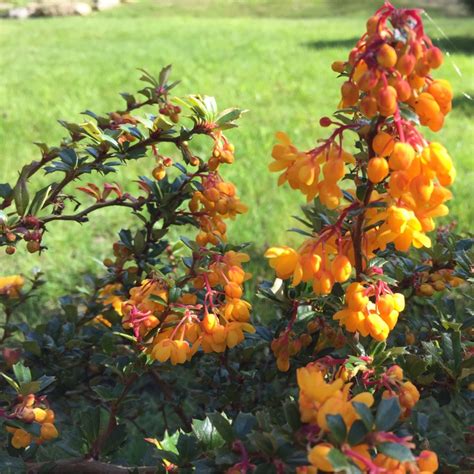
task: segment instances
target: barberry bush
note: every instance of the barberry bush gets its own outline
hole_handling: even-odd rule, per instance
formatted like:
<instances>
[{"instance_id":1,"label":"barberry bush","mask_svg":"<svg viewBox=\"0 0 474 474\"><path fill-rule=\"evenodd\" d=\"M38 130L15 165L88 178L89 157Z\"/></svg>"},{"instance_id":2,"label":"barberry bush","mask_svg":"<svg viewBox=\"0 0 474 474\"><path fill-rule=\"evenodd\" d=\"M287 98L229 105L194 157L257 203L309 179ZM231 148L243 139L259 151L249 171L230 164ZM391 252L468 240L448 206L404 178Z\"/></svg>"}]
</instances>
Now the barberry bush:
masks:
<instances>
[{"instance_id":1,"label":"barberry bush","mask_svg":"<svg viewBox=\"0 0 474 474\"><path fill-rule=\"evenodd\" d=\"M33 313L31 302L47 277L38 271L32 275L6 275L0 278L0 301L3 306L0 416L1 472L110 472L295 473L338 472L355 473L455 472L472 470L473 383L472 340L472 238L457 235L448 220L435 221L446 215L456 170L446 148L425 138L422 126L438 132L451 108L452 90L446 81L433 77L444 57L425 34L420 10L395 9L387 2L367 21L366 30L345 61L336 61L332 67L341 79L341 101L332 117L322 117L319 125L332 131L310 151L300 151L285 133L278 132L269 170L280 173L279 182L304 194L308 201L294 231L305 238L300 247L274 246L264 252L277 278L260 284L258 311L252 311L253 294L244 287L249 278L247 245L232 245L226 222L247 211L233 184L225 179L226 167L234 162L234 147L228 138L244 110L232 108L219 112L214 98L200 95L176 96L169 65L156 78L143 70L144 87L135 95L123 93L124 107L102 116L87 110L81 123L60 122L69 135L56 147L38 143L41 158L23 167L15 183L0 185L0 242L6 253L59 251L48 247L48 232L57 232L56 220L79 228L94 214L115 206L131 212L128 227L120 230L100 275L87 276L85 285L60 299L56 309ZM113 173L133 162L141 172L120 184Z\"/></svg>"}]
</instances>

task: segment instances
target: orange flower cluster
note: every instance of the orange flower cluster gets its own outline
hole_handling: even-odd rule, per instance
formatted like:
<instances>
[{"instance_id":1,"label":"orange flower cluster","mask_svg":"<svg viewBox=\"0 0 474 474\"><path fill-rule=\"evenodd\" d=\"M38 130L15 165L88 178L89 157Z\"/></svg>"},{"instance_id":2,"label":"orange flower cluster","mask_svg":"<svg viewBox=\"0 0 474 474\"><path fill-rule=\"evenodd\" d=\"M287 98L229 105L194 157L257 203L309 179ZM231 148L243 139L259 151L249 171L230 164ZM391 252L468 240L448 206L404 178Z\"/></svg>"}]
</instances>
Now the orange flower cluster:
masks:
<instances>
[{"instance_id":1,"label":"orange flower cluster","mask_svg":"<svg viewBox=\"0 0 474 474\"><path fill-rule=\"evenodd\" d=\"M107 267L115 267L117 274L121 271L130 260L133 260L133 255L130 249L127 248L122 242L118 241L113 244L113 254L115 258L108 258L104 259L103 264ZM133 271L136 271L136 267L127 268L127 272L133 273Z\"/></svg>"},{"instance_id":2,"label":"orange flower cluster","mask_svg":"<svg viewBox=\"0 0 474 474\"><path fill-rule=\"evenodd\" d=\"M427 272L421 272L419 275L417 290L417 294L424 296L432 296L435 292L444 290L448 286L454 289L465 282L462 278L453 275L453 269L441 269L431 273Z\"/></svg>"},{"instance_id":3,"label":"orange flower cluster","mask_svg":"<svg viewBox=\"0 0 474 474\"><path fill-rule=\"evenodd\" d=\"M163 315L159 331L154 337L149 350L151 357L161 362L170 359L172 364L183 363L188 360L201 348L205 353L214 352L222 352L227 348L232 348L244 340L244 332L253 333L256 329L249 323L250 317L250 304L242 298L244 281L250 277L242 267L242 263L249 260L246 254L233 251L229 251L214 260L205 272L199 272L192 280L194 289L198 293L183 293L175 303L170 303L166 312L160 311ZM197 294L204 293L203 303L198 303Z\"/></svg>"},{"instance_id":4,"label":"orange flower cluster","mask_svg":"<svg viewBox=\"0 0 474 474\"><path fill-rule=\"evenodd\" d=\"M121 316L123 315L122 306L124 300L120 294L120 292L123 292L123 287L121 283L116 283L112 284L108 284L103 287L99 290L99 299L105 307L106 306L111 305L116 312Z\"/></svg>"},{"instance_id":5,"label":"orange flower cluster","mask_svg":"<svg viewBox=\"0 0 474 474\"><path fill-rule=\"evenodd\" d=\"M433 80L430 75L431 70L439 67L443 60L442 52L435 47L424 33L419 12L411 10L395 11L391 5L385 5L367 22L367 32L352 50L348 62L334 66L348 74L350 79L342 86L343 106L352 106L364 115L373 117L378 113L380 118L393 116L392 124L384 120L371 144L375 156L371 156L367 164L367 176L373 184L382 183L387 193L379 196L380 201L386 203L386 209L380 212L373 211L368 226L384 220L384 224L366 240L371 250L383 249L391 241L399 251L407 251L411 245L418 248L431 245L430 239L424 234L434 229L434 218L446 215L449 209L443 204L453 196L446 188L454 182L455 170L446 149L438 143L427 143L409 120L402 120L401 113L406 109L412 109L419 117L421 124L428 125L432 131L438 131L444 123L444 117L451 109L452 91L448 82L443 80Z\"/></svg>"},{"instance_id":6,"label":"orange flower cluster","mask_svg":"<svg viewBox=\"0 0 474 474\"><path fill-rule=\"evenodd\" d=\"M156 152L155 155L156 160L156 164L152 171L153 177L158 181L164 179L166 175L166 169L172 166L173 162L171 158L162 156Z\"/></svg>"},{"instance_id":7,"label":"orange flower cluster","mask_svg":"<svg viewBox=\"0 0 474 474\"><path fill-rule=\"evenodd\" d=\"M240 200L237 195L235 186L231 183L223 181L219 174L214 172L202 179L202 190L195 192L189 204L190 211L196 216L201 230L195 239L199 245L205 246L209 243L216 246L220 241L226 241L226 226L224 219L228 218L233 219L238 215L246 212L247 208Z\"/></svg>"},{"instance_id":8,"label":"orange flower cluster","mask_svg":"<svg viewBox=\"0 0 474 474\"><path fill-rule=\"evenodd\" d=\"M308 347L313 343L313 334L317 333L316 343L314 347L314 353L318 353L326 348L340 348L344 346L346 342L346 338L341 330L335 329L322 318L316 318L307 323L306 331L298 335L292 328L293 324L291 321L287 328L281 332L279 336L272 341L271 346L272 351L276 359L277 366L279 370L285 372L289 370L290 366L290 357L296 356L299 352ZM296 313L294 317L296 320Z\"/></svg>"},{"instance_id":9,"label":"orange flower cluster","mask_svg":"<svg viewBox=\"0 0 474 474\"><path fill-rule=\"evenodd\" d=\"M20 275L12 275L10 276L0 277L0 296L4 295L10 298L17 298L20 296L20 292L23 287L25 282L24 278Z\"/></svg>"},{"instance_id":10,"label":"orange flower cluster","mask_svg":"<svg viewBox=\"0 0 474 474\"><path fill-rule=\"evenodd\" d=\"M385 179L388 174L388 167L392 170L386 185L387 194L375 196L380 200L386 203L386 209L375 208L369 211L367 215L369 225L384 221L373 233L371 245L373 250L377 248L384 249L389 242L393 242L397 249L406 252L412 245L417 248L431 246L431 241L425 233L435 229L434 218L446 215L449 211L444 203L452 197L451 192L445 188L454 181L455 173L452 161L445 148L438 143L431 143L416 153L413 147L407 143L386 141L386 132L381 131L374 139L373 146L380 156L371 159L368 164L368 177L375 183L380 182L379 178ZM384 176L372 166L373 160L386 162L387 172ZM388 163L384 157L389 156Z\"/></svg>"},{"instance_id":11,"label":"orange flower cluster","mask_svg":"<svg viewBox=\"0 0 474 474\"><path fill-rule=\"evenodd\" d=\"M378 453L374 460L375 465L385 472L389 472L395 474L417 473L422 474L430 474L436 472L439 466L437 455L433 451L427 450L422 450L414 463L406 462L401 462L395 459L389 457L381 453Z\"/></svg>"},{"instance_id":12,"label":"orange flower cluster","mask_svg":"<svg viewBox=\"0 0 474 474\"><path fill-rule=\"evenodd\" d=\"M279 132L275 135L280 143L273 147L272 157L276 160L269 165L270 171L276 172L285 171L279 176L278 185L288 182L292 189L298 189L304 194L309 202L319 195L320 201L330 209L338 208L343 195L338 183L345 175L345 164L354 164L355 160L352 155L333 143L328 143L308 152L299 151L291 142L290 138L284 132ZM322 171L322 179L319 178Z\"/></svg>"},{"instance_id":13,"label":"orange flower cluster","mask_svg":"<svg viewBox=\"0 0 474 474\"><path fill-rule=\"evenodd\" d=\"M348 432L355 421L361 419L352 402L356 402L366 405L369 409L374 403L374 396L369 392L362 392L352 397L350 391L352 384L345 382L345 378L340 378L345 372L340 370L332 378L324 367L314 362L297 370L297 380L300 391L299 402L301 421L314 426L317 430L319 442L308 451L309 466L304 466L297 469L297 474L315 474L320 471L331 472L336 471L328 456L332 449L337 447L333 444L322 441L324 436L331 431L328 422L328 415L339 415L343 420ZM365 441L353 446L346 441L337 448L363 472L380 472L384 469L398 474L422 472L427 474L435 472L438 467L437 454L426 450L421 452L414 462L400 462L381 453L376 451L376 447ZM392 366L384 377L384 383L390 383L397 387L399 400L403 407L408 405L412 407L418 399L414 396L408 401L407 393L413 394L416 388L408 382L402 383L403 371L397 366ZM372 439L389 439L393 442L398 442L412 448L413 446L407 438L398 438L391 433L373 433ZM394 391L384 393L384 398L398 396ZM406 410L402 416L407 417Z\"/></svg>"},{"instance_id":14,"label":"orange flower cluster","mask_svg":"<svg viewBox=\"0 0 474 474\"><path fill-rule=\"evenodd\" d=\"M399 293L393 293L386 284L380 280L375 283L363 282L353 282L347 287L345 295L346 307L334 314L333 319L338 320L340 325L345 327L350 332L358 332L363 336L370 336L377 341L381 341L387 338L389 333L395 326L397 322L399 314L405 308L405 300L403 294Z\"/></svg>"},{"instance_id":15,"label":"orange flower cluster","mask_svg":"<svg viewBox=\"0 0 474 474\"><path fill-rule=\"evenodd\" d=\"M98 293L104 305L111 305L122 318L123 327L127 330L132 330L136 340L144 345L152 358L161 362L170 360L173 365L187 362L201 347L204 352L222 352L227 348L232 348L243 341L245 332L252 333L256 330L249 322L251 305L243 299L243 283L252 276L244 271L242 264L250 259L247 254L228 250L224 255L215 254L206 270L192 271L188 279L192 284L191 290L182 293L175 301L171 301L169 296L170 288L163 280L151 279L143 280L140 285L131 289L127 301L119 294L122 289L122 284L108 284ZM100 314L93 321L110 327L110 322Z\"/></svg>"},{"instance_id":16,"label":"orange flower cluster","mask_svg":"<svg viewBox=\"0 0 474 474\"><path fill-rule=\"evenodd\" d=\"M349 237L340 238L335 232L318 239L311 238L306 240L298 250L285 246L268 248L264 256L269 259L270 266L275 270L277 277L285 280L291 278L293 287L302 282L312 282L313 290L317 295L328 295L336 282L342 283L348 280L352 274L353 262L351 253L352 247Z\"/></svg>"},{"instance_id":17,"label":"orange flower cluster","mask_svg":"<svg viewBox=\"0 0 474 474\"><path fill-rule=\"evenodd\" d=\"M127 301L123 302L121 310L122 316L122 324L125 329L131 329L138 341L142 340L149 332L160 324L160 317L167 307L168 295L168 288L161 280L147 279L142 281L140 286L130 289L130 297ZM114 300L111 302L118 305L118 301Z\"/></svg>"},{"instance_id":18,"label":"orange flower cluster","mask_svg":"<svg viewBox=\"0 0 474 474\"><path fill-rule=\"evenodd\" d=\"M209 170L214 171L223 163L228 164L232 164L235 158L234 155L235 148L233 144L229 142L226 138L221 132L217 132L214 136L214 145L212 155L208 161Z\"/></svg>"},{"instance_id":19,"label":"orange flower cluster","mask_svg":"<svg viewBox=\"0 0 474 474\"><path fill-rule=\"evenodd\" d=\"M288 371L290 367L290 357L295 355L300 352L303 348L307 347L312 343L312 338L309 334L305 333L298 336L291 330L289 331L285 331L277 338L272 341L271 346L272 351L276 359L278 369L284 372Z\"/></svg>"},{"instance_id":20,"label":"orange flower cluster","mask_svg":"<svg viewBox=\"0 0 474 474\"><path fill-rule=\"evenodd\" d=\"M327 375L322 367L315 363L311 363L304 367L297 369L297 380L300 391L299 396L299 404L301 419L302 422L315 424L324 431L329 431L326 416L340 414L349 430L353 422L359 418L351 402L359 402L365 404L368 408L373 405L374 399L371 393L367 392L362 392L352 398L350 393L351 383L345 383L342 378L337 378L327 383L325 379Z\"/></svg>"},{"instance_id":21,"label":"orange flower cluster","mask_svg":"<svg viewBox=\"0 0 474 474\"><path fill-rule=\"evenodd\" d=\"M40 436L35 436L24 429L6 425L6 430L12 434L11 443L14 448L19 449L28 447L32 443L40 444L58 437L58 432L54 424L55 415L53 410L44 404L44 397L37 399L32 393L24 397L20 395L20 401L14 408L10 418L19 420L28 424L33 424L35 423L40 425Z\"/></svg>"},{"instance_id":22,"label":"orange flower cluster","mask_svg":"<svg viewBox=\"0 0 474 474\"><path fill-rule=\"evenodd\" d=\"M317 426L321 431L320 439L324 433L330 432L327 419L328 415L340 415L349 431L352 425L359 417L352 403L357 402L364 404L369 408L374 404L374 398L370 392L364 392L352 397L350 393L351 383L345 383L342 378L336 378L326 383L326 373L317 363L313 363L297 370L297 380L300 391L299 396L299 407L302 422ZM299 472L320 472L316 470L334 472L333 467L327 456L334 446L329 443L321 442L309 450L308 457L311 467ZM351 452L370 460L369 444L362 443L351 448ZM362 470L365 466L358 458L352 458Z\"/></svg>"},{"instance_id":23,"label":"orange flower cluster","mask_svg":"<svg viewBox=\"0 0 474 474\"><path fill-rule=\"evenodd\" d=\"M209 271L196 277L193 285L198 289L205 289L207 298L204 303L205 307L204 317L201 323L201 331L199 343L205 352L223 352L227 347L231 348L243 341L245 332L253 333L256 329L249 323L251 305L242 298L243 292L243 283L252 276L242 269L242 264L250 259L247 254L233 251L229 251L209 266Z\"/></svg>"},{"instance_id":24,"label":"orange flower cluster","mask_svg":"<svg viewBox=\"0 0 474 474\"><path fill-rule=\"evenodd\" d=\"M389 368L383 378L384 385L389 389L383 392L382 397L385 398L391 398L397 395L402 411L401 418L404 419L409 417L413 408L420 399L420 395L416 386L409 381L403 381L403 369L397 365L394 365Z\"/></svg>"},{"instance_id":25,"label":"orange flower cluster","mask_svg":"<svg viewBox=\"0 0 474 474\"><path fill-rule=\"evenodd\" d=\"M432 131L437 131L443 126L444 118L451 109L452 91L448 82L441 80L433 80L430 74L432 70L439 68L443 62L443 56L439 48L435 47L424 33L419 12L406 10L404 15L395 16L392 5L382 8L368 20L366 33L351 51L347 62L334 62L332 68L337 72L349 75L348 79L341 87L341 107L356 107L365 117L372 118L378 114L388 117L397 113L399 103L403 103L415 110L419 117L422 125L427 125ZM393 27L389 28L389 21Z\"/></svg>"}]
</instances>

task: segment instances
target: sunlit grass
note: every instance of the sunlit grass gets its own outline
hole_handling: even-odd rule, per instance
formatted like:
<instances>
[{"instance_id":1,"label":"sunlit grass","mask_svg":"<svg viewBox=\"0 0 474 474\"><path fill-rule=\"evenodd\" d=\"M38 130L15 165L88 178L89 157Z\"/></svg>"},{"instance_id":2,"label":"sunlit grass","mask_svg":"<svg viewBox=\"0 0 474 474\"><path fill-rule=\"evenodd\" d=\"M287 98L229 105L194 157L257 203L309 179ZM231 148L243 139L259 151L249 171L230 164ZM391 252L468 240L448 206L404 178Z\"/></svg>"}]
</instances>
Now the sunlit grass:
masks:
<instances>
[{"instance_id":1,"label":"sunlit grass","mask_svg":"<svg viewBox=\"0 0 474 474\"><path fill-rule=\"evenodd\" d=\"M197 5L182 0L174 10L165 2L130 4L115 10L83 18L40 19L22 22L2 22L0 30L0 124L1 182L15 179L18 168L39 155L32 141L58 142L64 134L56 119L80 120L78 113L86 109L105 112L122 106L118 92L137 90L140 86L136 69L140 66L157 73L163 64L174 63L174 77L182 79L177 94L201 93L215 96L221 108L238 106L249 109L238 129L228 134L238 150L236 164L222 172L237 184L241 196L251 209L230 230L231 241L254 241L254 253L271 243L297 242L298 238L284 230L295 225L291 217L303 202L302 197L286 188L276 188L276 176L266 171L276 130L286 130L300 148L309 148L324 132L317 127L319 117L333 112L338 102L340 83L330 69L332 60L345 58L351 46L364 30L366 12L380 2L358 2L365 7L341 17L340 1L328 9L329 2L289 2L298 14L284 14L282 3L258 1L240 2L207 2L207 10L201 5L198 19L191 15ZM456 94L455 107L438 139L446 145L456 162L459 177L454 187L455 198L449 218L458 220L460 230L468 230L474 214L469 195L473 181L472 160L474 128L472 121L473 101L464 97L463 92L473 95L473 20L469 18L439 19L435 22L452 39L441 44L452 52L444 67L437 75L451 80ZM47 293L54 294L77 281L79 275L91 270L97 273L102 258L109 254L111 239L120 228L131 224L128 214L118 211L107 211L93 218L90 225L56 224L45 238L50 250L42 256L0 257L3 275L17 270L28 273L33 266L41 266L48 274ZM151 166L140 162L115 177L122 183L131 182L137 174L150 172ZM428 28L437 37L441 34L429 23Z\"/></svg>"}]
</instances>

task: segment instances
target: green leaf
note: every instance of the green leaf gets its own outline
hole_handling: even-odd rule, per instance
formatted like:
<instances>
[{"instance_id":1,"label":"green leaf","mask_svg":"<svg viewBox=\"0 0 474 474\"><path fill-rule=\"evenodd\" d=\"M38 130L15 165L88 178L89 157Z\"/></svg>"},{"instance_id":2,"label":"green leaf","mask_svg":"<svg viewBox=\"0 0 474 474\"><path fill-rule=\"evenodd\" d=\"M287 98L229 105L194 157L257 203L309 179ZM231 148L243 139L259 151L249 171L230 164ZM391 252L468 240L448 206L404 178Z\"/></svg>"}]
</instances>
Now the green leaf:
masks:
<instances>
[{"instance_id":1,"label":"green leaf","mask_svg":"<svg viewBox=\"0 0 474 474\"><path fill-rule=\"evenodd\" d=\"M378 407L375 421L376 427L378 431L389 431L399 419L401 412L399 402L397 397L393 397L386 399L382 399Z\"/></svg>"},{"instance_id":2,"label":"green leaf","mask_svg":"<svg viewBox=\"0 0 474 474\"><path fill-rule=\"evenodd\" d=\"M176 465L178 465L180 460L179 456L175 453L171 451L167 450L163 450L157 449L156 453L159 459L163 460L164 461L170 462Z\"/></svg>"},{"instance_id":3,"label":"green leaf","mask_svg":"<svg viewBox=\"0 0 474 474\"><path fill-rule=\"evenodd\" d=\"M10 426L22 429L26 431L36 437L40 437L41 428L41 424L37 423L38 422L28 423L22 422L18 420L14 419L10 419L5 422L8 426Z\"/></svg>"},{"instance_id":4,"label":"green leaf","mask_svg":"<svg viewBox=\"0 0 474 474\"><path fill-rule=\"evenodd\" d=\"M130 107L136 103L136 101L135 97L131 94L124 92L125 93L120 93L120 94L125 101L126 101L127 107Z\"/></svg>"},{"instance_id":5,"label":"green leaf","mask_svg":"<svg viewBox=\"0 0 474 474\"><path fill-rule=\"evenodd\" d=\"M47 186L36 193L31 203L28 213L32 215L36 215L42 208L48 198L51 191L52 186L50 185Z\"/></svg>"},{"instance_id":6,"label":"green leaf","mask_svg":"<svg viewBox=\"0 0 474 474\"><path fill-rule=\"evenodd\" d=\"M267 462L258 465L253 472L253 474L277 474L276 466L272 463Z\"/></svg>"},{"instance_id":7,"label":"green leaf","mask_svg":"<svg viewBox=\"0 0 474 474\"><path fill-rule=\"evenodd\" d=\"M167 83L172 69L172 65L168 65L162 69L159 74L159 85L161 86L165 86Z\"/></svg>"},{"instance_id":8,"label":"green leaf","mask_svg":"<svg viewBox=\"0 0 474 474\"><path fill-rule=\"evenodd\" d=\"M42 375L37 381L40 385L40 391L43 390L50 385L56 381L56 377L52 376Z\"/></svg>"},{"instance_id":9,"label":"green leaf","mask_svg":"<svg viewBox=\"0 0 474 474\"><path fill-rule=\"evenodd\" d=\"M152 293L149 297L150 300L156 302L157 302L165 306L169 305L168 304L167 301L163 299L163 298L158 295L154 295Z\"/></svg>"},{"instance_id":10,"label":"green leaf","mask_svg":"<svg viewBox=\"0 0 474 474\"><path fill-rule=\"evenodd\" d=\"M111 401L117 399L119 395L115 389L108 386L102 385L96 385L91 387L94 392L99 396L99 398L105 401ZM119 387L119 391L121 392L123 388Z\"/></svg>"},{"instance_id":11,"label":"green leaf","mask_svg":"<svg viewBox=\"0 0 474 474\"><path fill-rule=\"evenodd\" d=\"M382 443L378 445L379 451L387 456L402 462L409 461L414 461L415 459L410 449L403 445L396 443L392 443L386 442L388 443Z\"/></svg>"},{"instance_id":12,"label":"green leaf","mask_svg":"<svg viewBox=\"0 0 474 474\"><path fill-rule=\"evenodd\" d=\"M451 334L452 345L453 351L453 362L454 368L456 373L459 373L463 357L463 349L461 343L461 331L456 331Z\"/></svg>"},{"instance_id":13,"label":"green leaf","mask_svg":"<svg viewBox=\"0 0 474 474\"><path fill-rule=\"evenodd\" d=\"M41 354L41 348L39 344L36 340L27 340L22 343L23 348L27 351L32 353L33 355L40 356Z\"/></svg>"},{"instance_id":14,"label":"green leaf","mask_svg":"<svg viewBox=\"0 0 474 474\"><path fill-rule=\"evenodd\" d=\"M102 449L104 454L111 453L115 451L123 444L124 444L127 439L128 434L128 427L124 424L118 424L113 430L107 437L104 444Z\"/></svg>"},{"instance_id":15,"label":"green leaf","mask_svg":"<svg viewBox=\"0 0 474 474\"><path fill-rule=\"evenodd\" d=\"M212 413L207 415L213 425L217 430L222 437L226 442L231 442L235 439L235 435L229 422L224 416L218 413Z\"/></svg>"},{"instance_id":16,"label":"green leaf","mask_svg":"<svg viewBox=\"0 0 474 474\"><path fill-rule=\"evenodd\" d=\"M22 216L25 214L28 207L29 200L29 196L26 184L26 178L20 177L13 191L13 195L16 208L18 215Z\"/></svg>"},{"instance_id":17,"label":"green leaf","mask_svg":"<svg viewBox=\"0 0 474 474\"><path fill-rule=\"evenodd\" d=\"M420 357L412 354L408 354L405 358L404 362L403 367L409 376L409 379L416 379L424 373L429 366L429 362Z\"/></svg>"},{"instance_id":18,"label":"green leaf","mask_svg":"<svg viewBox=\"0 0 474 474\"><path fill-rule=\"evenodd\" d=\"M169 435L168 431L165 431L163 438L160 443L161 446L165 451L169 451L176 454L178 453L177 445L180 435L181 434L177 431L171 435Z\"/></svg>"},{"instance_id":19,"label":"green leaf","mask_svg":"<svg viewBox=\"0 0 474 474\"><path fill-rule=\"evenodd\" d=\"M19 386L17 382L6 374L4 372L0 372L0 374L16 392L19 392Z\"/></svg>"},{"instance_id":20,"label":"green leaf","mask_svg":"<svg viewBox=\"0 0 474 474\"><path fill-rule=\"evenodd\" d=\"M298 430L301 426L301 422L299 409L297 405L294 401L289 401L284 404L284 412L286 420L288 424L292 429L294 431Z\"/></svg>"},{"instance_id":21,"label":"green leaf","mask_svg":"<svg viewBox=\"0 0 474 474\"><path fill-rule=\"evenodd\" d=\"M419 117L412 109L407 106L407 107L400 108L400 113L402 117L403 118L412 122L416 124L416 125L420 125Z\"/></svg>"},{"instance_id":22,"label":"green leaf","mask_svg":"<svg viewBox=\"0 0 474 474\"><path fill-rule=\"evenodd\" d=\"M25 383L21 383L19 389L19 393L25 396L31 393L32 394L36 393L40 391L40 383L37 381L32 381Z\"/></svg>"},{"instance_id":23,"label":"green leaf","mask_svg":"<svg viewBox=\"0 0 474 474\"><path fill-rule=\"evenodd\" d=\"M351 465L349 461L345 455L339 450L334 448L329 451L326 459L330 462L333 467L335 472L343 472L349 474L353 472L351 469Z\"/></svg>"},{"instance_id":24,"label":"green leaf","mask_svg":"<svg viewBox=\"0 0 474 474\"><path fill-rule=\"evenodd\" d=\"M177 444L177 448L179 453L179 464L185 464L192 461L196 457L199 452L197 440L194 436L184 434L180 434Z\"/></svg>"},{"instance_id":25,"label":"green leaf","mask_svg":"<svg viewBox=\"0 0 474 474\"><path fill-rule=\"evenodd\" d=\"M253 444L254 444L258 451L268 456L272 456L276 449L276 442L270 434L266 433L257 432L253 432L248 435L248 440Z\"/></svg>"},{"instance_id":26,"label":"green leaf","mask_svg":"<svg viewBox=\"0 0 474 474\"><path fill-rule=\"evenodd\" d=\"M9 183L3 183L1 184L0 185L0 197L4 199L8 198L11 194L13 190L12 189Z\"/></svg>"},{"instance_id":27,"label":"green leaf","mask_svg":"<svg viewBox=\"0 0 474 474\"><path fill-rule=\"evenodd\" d=\"M140 80L147 82L151 84L156 87L160 85L159 84L157 80L149 73L145 70L140 68L138 70L142 72L143 74L140 78Z\"/></svg>"},{"instance_id":28,"label":"green leaf","mask_svg":"<svg viewBox=\"0 0 474 474\"><path fill-rule=\"evenodd\" d=\"M234 122L241 117L243 113L248 112L245 110L235 108L231 108L223 111L219 114L215 122L220 128L229 128L237 126Z\"/></svg>"},{"instance_id":29,"label":"green leaf","mask_svg":"<svg viewBox=\"0 0 474 474\"><path fill-rule=\"evenodd\" d=\"M100 427L101 413L100 407L90 407L80 413L80 423L79 428L85 440L88 442L89 446L96 440L99 434Z\"/></svg>"},{"instance_id":30,"label":"green leaf","mask_svg":"<svg viewBox=\"0 0 474 474\"><path fill-rule=\"evenodd\" d=\"M386 346L386 342L384 341L380 341L382 342L378 342L372 345L369 352L372 357L374 357L385 350Z\"/></svg>"},{"instance_id":31,"label":"green leaf","mask_svg":"<svg viewBox=\"0 0 474 474\"><path fill-rule=\"evenodd\" d=\"M144 250L146 243L145 231L143 230L138 230L135 235L134 237L134 241L133 246L134 244L134 250L135 254L139 254Z\"/></svg>"},{"instance_id":32,"label":"green leaf","mask_svg":"<svg viewBox=\"0 0 474 474\"><path fill-rule=\"evenodd\" d=\"M334 438L338 443L342 443L345 439L347 434L347 428L343 419L341 415L337 414L338 415L327 415L326 418L328 426Z\"/></svg>"},{"instance_id":33,"label":"green leaf","mask_svg":"<svg viewBox=\"0 0 474 474\"><path fill-rule=\"evenodd\" d=\"M349 431L348 438L348 443L353 446L361 443L364 439L368 432L369 432L365 424L362 420L356 420L352 425Z\"/></svg>"},{"instance_id":34,"label":"green leaf","mask_svg":"<svg viewBox=\"0 0 474 474\"><path fill-rule=\"evenodd\" d=\"M366 404L359 402L352 402L352 404L360 417L365 426L366 426L367 430L371 431L373 426L374 421L372 413L370 409Z\"/></svg>"},{"instance_id":35,"label":"green leaf","mask_svg":"<svg viewBox=\"0 0 474 474\"><path fill-rule=\"evenodd\" d=\"M60 156L62 162L66 164L69 168L75 168L77 165L78 161L78 157L74 149L70 148L63 148L59 153L59 158Z\"/></svg>"},{"instance_id":36,"label":"green leaf","mask_svg":"<svg viewBox=\"0 0 474 474\"><path fill-rule=\"evenodd\" d=\"M137 341L135 337L129 334L124 333L116 331L114 331L111 333L117 336L121 337L125 339L133 342L136 343Z\"/></svg>"},{"instance_id":37,"label":"green leaf","mask_svg":"<svg viewBox=\"0 0 474 474\"><path fill-rule=\"evenodd\" d=\"M31 373L30 369L23 364L21 361L13 365L13 371L16 379L20 385L22 384L31 382L32 378L31 377Z\"/></svg>"},{"instance_id":38,"label":"green leaf","mask_svg":"<svg viewBox=\"0 0 474 474\"><path fill-rule=\"evenodd\" d=\"M237 416L233 422L232 427L237 437L241 439L245 438L252 430L255 426L257 422L255 416L250 413L239 412Z\"/></svg>"},{"instance_id":39,"label":"green leaf","mask_svg":"<svg viewBox=\"0 0 474 474\"><path fill-rule=\"evenodd\" d=\"M209 418L202 420L193 419L192 427L193 431L197 438L202 444L204 450L212 450L220 447L225 445L225 441L221 435L212 423Z\"/></svg>"}]
</instances>

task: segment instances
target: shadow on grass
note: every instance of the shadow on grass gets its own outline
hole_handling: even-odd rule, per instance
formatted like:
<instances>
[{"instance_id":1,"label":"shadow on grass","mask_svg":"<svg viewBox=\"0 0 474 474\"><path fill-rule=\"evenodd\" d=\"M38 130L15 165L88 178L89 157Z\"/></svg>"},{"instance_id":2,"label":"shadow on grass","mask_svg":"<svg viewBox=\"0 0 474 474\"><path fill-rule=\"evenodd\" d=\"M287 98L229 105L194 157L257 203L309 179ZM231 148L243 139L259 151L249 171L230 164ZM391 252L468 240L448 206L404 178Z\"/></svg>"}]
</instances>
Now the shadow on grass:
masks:
<instances>
[{"instance_id":1,"label":"shadow on grass","mask_svg":"<svg viewBox=\"0 0 474 474\"><path fill-rule=\"evenodd\" d=\"M474 114L474 92L468 92L469 97L462 94L456 95L453 99L452 104L453 110L464 115L471 118Z\"/></svg>"},{"instance_id":2,"label":"shadow on grass","mask_svg":"<svg viewBox=\"0 0 474 474\"><path fill-rule=\"evenodd\" d=\"M444 51L447 51L452 54L458 53L474 55L474 36L449 36L449 34L447 38L442 38L436 39L432 38L434 44Z\"/></svg>"},{"instance_id":3,"label":"shadow on grass","mask_svg":"<svg viewBox=\"0 0 474 474\"><path fill-rule=\"evenodd\" d=\"M353 47L357 42L360 38L351 38L347 39L322 40L319 40L302 43L302 46L312 49L320 50L323 49L330 49L345 48L345 49Z\"/></svg>"}]
</instances>

